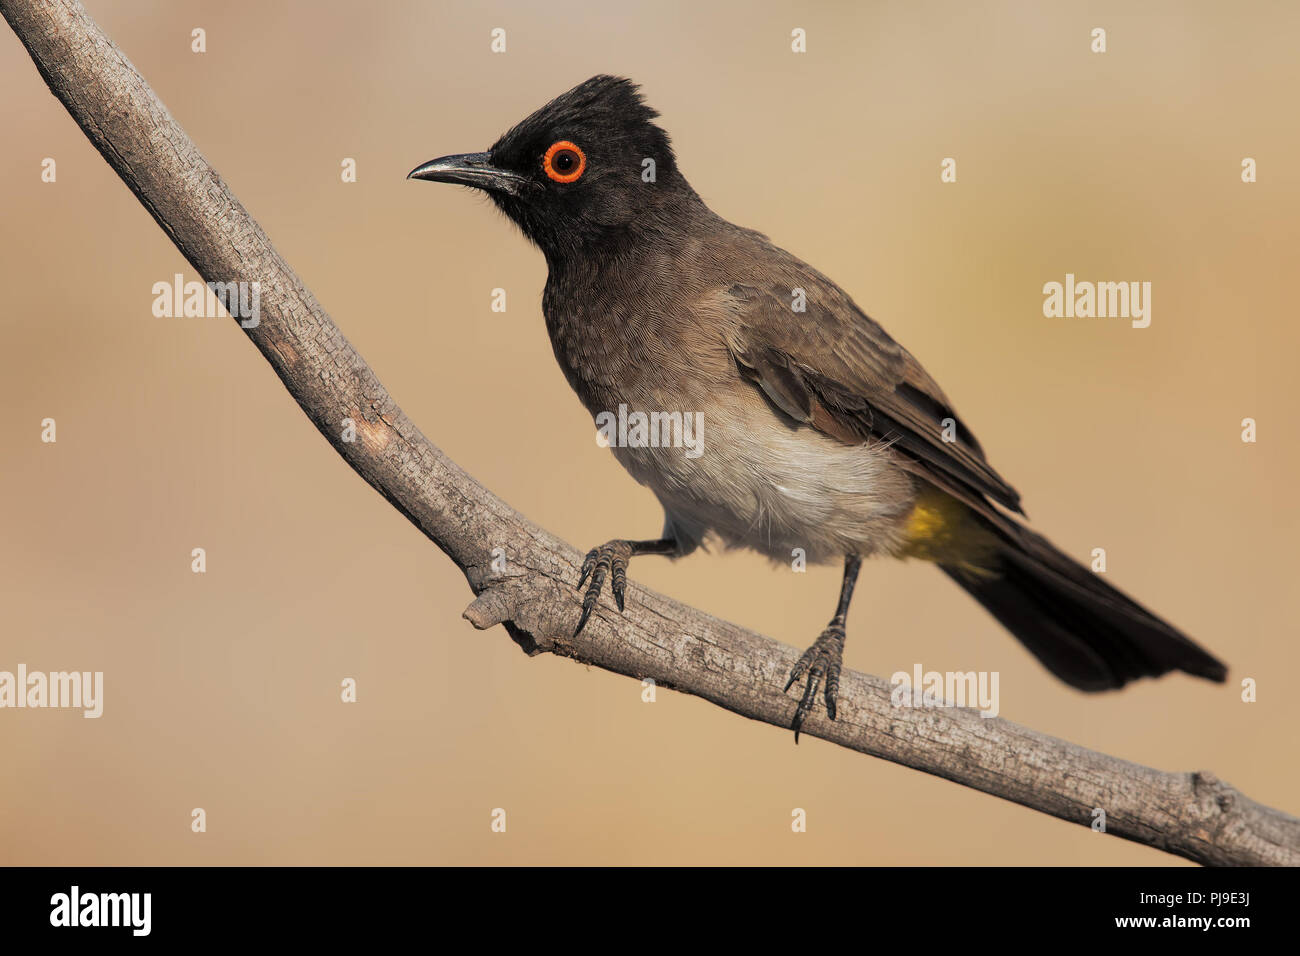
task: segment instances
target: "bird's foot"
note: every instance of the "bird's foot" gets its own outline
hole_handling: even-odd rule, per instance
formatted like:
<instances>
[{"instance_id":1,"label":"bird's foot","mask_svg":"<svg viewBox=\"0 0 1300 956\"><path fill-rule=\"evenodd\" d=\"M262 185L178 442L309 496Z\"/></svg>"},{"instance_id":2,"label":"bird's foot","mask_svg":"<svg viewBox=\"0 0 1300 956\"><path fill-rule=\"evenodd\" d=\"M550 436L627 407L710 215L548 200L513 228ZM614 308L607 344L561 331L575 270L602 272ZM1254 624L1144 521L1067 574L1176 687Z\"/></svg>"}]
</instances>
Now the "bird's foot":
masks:
<instances>
[{"instance_id":1,"label":"bird's foot","mask_svg":"<svg viewBox=\"0 0 1300 956\"><path fill-rule=\"evenodd\" d=\"M607 576L611 578L611 592L621 613L624 608L624 598L628 562L632 554L632 541L615 539L589 551L584 560L578 585L579 590L590 579L583 601L581 616L574 632L575 637L581 632L595 607Z\"/></svg>"},{"instance_id":2,"label":"bird's foot","mask_svg":"<svg viewBox=\"0 0 1300 956\"><path fill-rule=\"evenodd\" d=\"M792 726L797 744L801 726L815 705L818 687L824 679L824 699L828 716L833 721L836 717L836 704L845 638L845 631L843 622L833 621L804 653L792 669L785 688L786 693L798 681L806 675L807 679L803 694L794 716Z\"/></svg>"}]
</instances>

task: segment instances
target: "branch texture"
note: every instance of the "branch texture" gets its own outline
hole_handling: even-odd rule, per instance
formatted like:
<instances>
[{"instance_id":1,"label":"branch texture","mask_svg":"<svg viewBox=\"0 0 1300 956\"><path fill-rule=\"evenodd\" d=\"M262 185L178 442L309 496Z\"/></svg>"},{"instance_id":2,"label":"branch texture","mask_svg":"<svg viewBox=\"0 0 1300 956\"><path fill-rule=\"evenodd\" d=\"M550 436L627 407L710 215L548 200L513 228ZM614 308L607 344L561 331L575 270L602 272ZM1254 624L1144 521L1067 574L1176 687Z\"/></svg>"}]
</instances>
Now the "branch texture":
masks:
<instances>
[{"instance_id":1,"label":"branch texture","mask_svg":"<svg viewBox=\"0 0 1300 956\"><path fill-rule=\"evenodd\" d=\"M55 96L198 273L209 282L260 281L261 323L245 331L314 425L347 463L456 563L476 596L463 615L478 629L502 624L528 654L548 652L695 695L743 716L787 729L797 702L782 692L784 678L799 655L794 649L697 611L629 582L624 615L603 603L579 637L570 636L579 612L578 551L515 512L452 462L413 425L121 51L105 36L76 0L0 0L0 8ZM1105 809L1107 832L1202 863L1223 865L1300 864L1300 820L1254 802L1210 773L1166 773L1100 754L972 710L894 707L884 680L845 670L837 721L815 711L802 732L940 777L1088 827L1095 807ZM506 545L509 572L493 573L490 548ZM356 441L342 440L342 421L356 421Z\"/></svg>"}]
</instances>

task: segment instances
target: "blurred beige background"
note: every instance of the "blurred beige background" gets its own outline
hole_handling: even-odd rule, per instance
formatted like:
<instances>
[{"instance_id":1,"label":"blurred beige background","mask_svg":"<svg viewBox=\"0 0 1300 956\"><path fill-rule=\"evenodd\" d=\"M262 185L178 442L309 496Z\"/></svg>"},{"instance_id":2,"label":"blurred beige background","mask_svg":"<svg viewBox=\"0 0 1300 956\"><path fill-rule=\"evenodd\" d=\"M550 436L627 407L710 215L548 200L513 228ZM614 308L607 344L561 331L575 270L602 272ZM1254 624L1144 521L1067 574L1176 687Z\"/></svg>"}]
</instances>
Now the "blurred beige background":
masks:
<instances>
[{"instance_id":1,"label":"blurred beige background","mask_svg":"<svg viewBox=\"0 0 1300 956\"><path fill-rule=\"evenodd\" d=\"M719 214L760 230L833 277L929 367L1024 499L1036 526L1077 556L1105 546L1113 580L1229 661L1226 687L1177 676L1094 697L1060 685L968 598L927 565L868 564L850 622L847 664L883 676L903 668L1000 670L1003 717L1163 770L1211 769L1258 801L1299 812L1296 583L1295 309L1300 133L1290 116L1300 71L1292 46L1300 15L1295 4L731 4L91 2L90 7L422 430L508 502L579 546L659 531L659 507L593 440L593 428L553 362L540 311L544 261L488 203L467 190L404 181L408 169L441 153L481 149L545 100L598 71L629 75L644 85L693 184ZM459 618L470 592L454 566L337 458L231 320L153 318L151 284L191 270L52 97L12 33L0 29L2 388L0 669L105 671L105 713L0 710L0 862L15 864L499 863L1172 864L1180 861L885 763L755 723L669 691L644 705L637 682L549 657L526 659L500 629L480 634ZM840 582L835 567L797 575L746 554L698 554L678 563L640 558L631 576L678 598L803 648L826 622ZM1041 286L1070 272L1082 279L1152 281L1153 324L1140 332L1121 320L1043 318ZM342 678L358 679L359 703L339 703ZM508 53L489 53L489 30L507 29ZM790 833L791 807L808 810L808 833ZM939 162L957 158L958 183L940 184ZM1242 157L1259 161L1259 183L1240 182ZM207 548L208 573L190 573L191 548ZM789 52L791 28L808 30L808 53ZM1109 53L1089 52L1094 26L1107 28ZM1259 680L1259 703L1240 702L1243 677ZM1259 444L1239 440L1245 416L1259 420ZM359 182L340 183L342 158L357 158ZM489 311L492 288L508 289L509 312ZM38 440L45 416L58 420L57 445ZM494 807L508 810L508 833L489 832ZM192 28L206 28L208 53L190 53ZM40 182L42 158L57 159L57 184ZM207 833L190 832L191 808L207 810Z\"/></svg>"}]
</instances>

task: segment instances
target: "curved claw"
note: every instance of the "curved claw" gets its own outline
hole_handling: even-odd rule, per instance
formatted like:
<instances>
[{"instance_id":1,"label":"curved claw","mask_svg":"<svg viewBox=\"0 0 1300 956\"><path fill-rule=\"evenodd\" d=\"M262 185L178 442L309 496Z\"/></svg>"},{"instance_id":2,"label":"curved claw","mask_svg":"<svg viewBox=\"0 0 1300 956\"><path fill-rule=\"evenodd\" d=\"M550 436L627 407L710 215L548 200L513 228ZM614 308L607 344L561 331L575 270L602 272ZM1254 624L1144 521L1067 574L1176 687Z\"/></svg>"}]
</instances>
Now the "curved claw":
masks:
<instances>
[{"instance_id":1,"label":"curved claw","mask_svg":"<svg viewBox=\"0 0 1300 956\"><path fill-rule=\"evenodd\" d=\"M577 585L578 589L582 587L594 568L596 564L599 549L592 549L585 557L581 570L580 579Z\"/></svg>"},{"instance_id":2,"label":"curved claw","mask_svg":"<svg viewBox=\"0 0 1300 956\"><path fill-rule=\"evenodd\" d=\"M810 673L801 699L791 725L795 735L795 742L798 743L799 733L804 721L815 705L816 692L821 681L821 675L815 667Z\"/></svg>"},{"instance_id":3,"label":"curved claw","mask_svg":"<svg viewBox=\"0 0 1300 956\"><path fill-rule=\"evenodd\" d=\"M836 658L829 666L824 690L824 699L829 720L835 721L837 714L837 702L841 664L840 658Z\"/></svg>"},{"instance_id":4,"label":"curved claw","mask_svg":"<svg viewBox=\"0 0 1300 956\"><path fill-rule=\"evenodd\" d=\"M626 541L615 540L590 550L584 559L578 584L579 589L591 578L584 597L581 615L573 634L574 638L582 631L595 608L607 576L611 577L611 591L620 612L624 610L627 565L630 555L630 547Z\"/></svg>"},{"instance_id":5,"label":"curved claw","mask_svg":"<svg viewBox=\"0 0 1300 956\"><path fill-rule=\"evenodd\" d=\"M626 578L627 562L625 558L621 560L616 557L611 563L612 570L611 581L611 592L621 614L624 610L624 601L626 586Z\"/></svg>"},{"instance_id":6,"label":"curved claw","mask_svg":"<svg viewBox=\"0 0 1300 956\"><path fill-rule=\"evenodd\" d=\"M572 636L577 637L586 624L591 612L591 608L584 600L584 605L578 622Z\"/></svg>"},{"instance_id":7,"label":"curved claw","mask_svg":"<svg viewBox=\"0 0 1300 956\"><path fill-rule=\"evenodd\" d=\"M790 689L803 675L807 669L807 659L810 653L806 651L791 671L788 679L783 691L787 693Z\"/></svg>"},{"instance_id":8,"label":"curved claw","mask_svg":"<svg viewBox=\"0 0 1300 956\"><path fill-rule=\"evenodd\" d=\"M797 744L802 725L814 708L818 689L824 685L823 694L828 716L831 720L836 719L839 682L841 670L844 631L841 625L831 624L803 654L792 669L784 689L785 693L806 674L807 680L791 725Z\"/></svg>"}]
</instances>

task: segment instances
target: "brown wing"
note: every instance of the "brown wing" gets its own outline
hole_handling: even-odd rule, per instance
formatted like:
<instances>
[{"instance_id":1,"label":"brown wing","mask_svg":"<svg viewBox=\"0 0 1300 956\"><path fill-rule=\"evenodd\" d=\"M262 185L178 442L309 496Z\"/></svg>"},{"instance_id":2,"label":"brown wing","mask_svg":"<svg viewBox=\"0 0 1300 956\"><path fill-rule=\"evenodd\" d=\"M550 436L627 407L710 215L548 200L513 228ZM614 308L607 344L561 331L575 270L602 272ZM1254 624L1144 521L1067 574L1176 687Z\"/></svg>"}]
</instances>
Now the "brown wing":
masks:
<instances>
[{"instance_id":1,"label":"brown wing","mask_svg":"<svg viewBox=\"0 0 1300 956\"><path fill-rule=\"evenodd\" d=\"M794 311L792 288L737 283L727 290L727 306L737 320L728 333L728 344L741 370L787 415L844 441L862 441L870 437L892 442L910 461L915 472L970 503L986 498L1021 514L1019 494L988 464L978 440L954 413L946 397L920 364L830 281L804 266L797 285L805 292L805 311Z\"/></svg>"}]
</instances>

